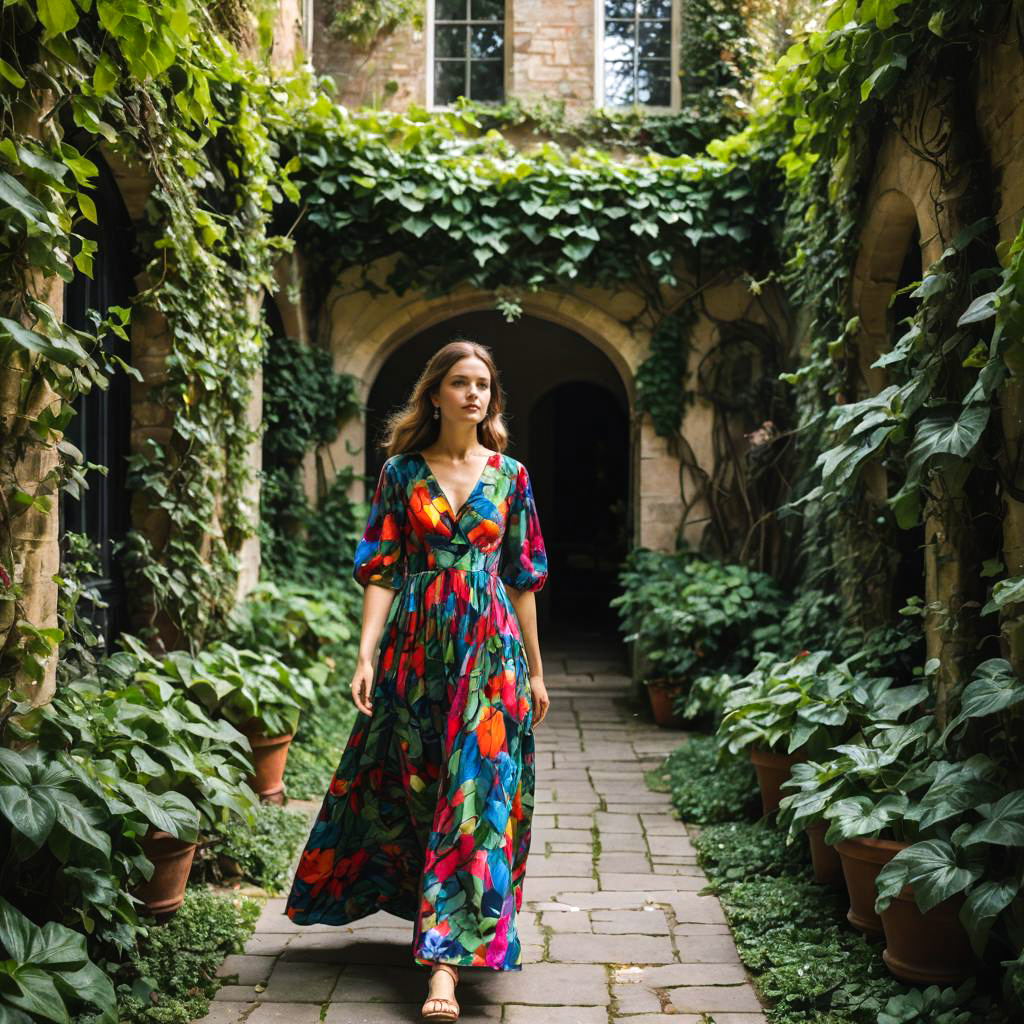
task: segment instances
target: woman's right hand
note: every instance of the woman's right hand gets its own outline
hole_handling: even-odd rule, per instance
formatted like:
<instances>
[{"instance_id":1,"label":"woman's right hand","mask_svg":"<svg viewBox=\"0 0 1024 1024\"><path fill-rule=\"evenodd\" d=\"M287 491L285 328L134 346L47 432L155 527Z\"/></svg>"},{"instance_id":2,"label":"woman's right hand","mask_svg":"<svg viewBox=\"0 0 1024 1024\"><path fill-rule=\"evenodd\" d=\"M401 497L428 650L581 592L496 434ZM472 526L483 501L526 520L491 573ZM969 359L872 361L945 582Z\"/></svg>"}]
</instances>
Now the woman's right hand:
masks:
<instances>
[{"instance_id":1,"label":"woman's right hand","mask_svg":"<svg viewBox=\"0 0 1024 1024\"><path fill-rule=\"evenodd\" d=\"M372 717L372 692L374 672L372 663L367 659L360 659L351 682L351 690L354 701L360 712Z\"/></svg>"}]
</instances>

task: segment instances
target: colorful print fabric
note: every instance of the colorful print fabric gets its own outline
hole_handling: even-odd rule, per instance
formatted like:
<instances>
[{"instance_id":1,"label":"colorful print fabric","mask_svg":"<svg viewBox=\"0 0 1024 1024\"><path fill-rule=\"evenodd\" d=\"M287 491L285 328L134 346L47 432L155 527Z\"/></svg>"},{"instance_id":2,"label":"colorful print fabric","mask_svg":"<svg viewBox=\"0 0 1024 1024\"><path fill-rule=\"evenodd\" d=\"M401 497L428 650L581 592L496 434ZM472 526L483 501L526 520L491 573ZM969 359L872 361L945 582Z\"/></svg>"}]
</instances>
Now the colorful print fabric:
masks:
<instances>
[{"instance_id":1,"label":"colorful print fabric","mask_svg":"<svg viewBox=\"0 0 1024 1024\"><path fill-rule=\"evenodd\" d=\"M517 914L521 907L534 801L535 755L528 663L516 613L505 587L539 591L547 579L547 558L527 469L504 453L492 453L462 509L453 510L423 455L410 452L390 457L382 467L365 531L354 558L354 576L362 585L379 584L398 590L381 633L373 689L373 715L359 713L300 861L284 912L297 924L343 924L382 910L415 922L412 950L414 961L522 970Z\"/></svg>"}]
</instances>

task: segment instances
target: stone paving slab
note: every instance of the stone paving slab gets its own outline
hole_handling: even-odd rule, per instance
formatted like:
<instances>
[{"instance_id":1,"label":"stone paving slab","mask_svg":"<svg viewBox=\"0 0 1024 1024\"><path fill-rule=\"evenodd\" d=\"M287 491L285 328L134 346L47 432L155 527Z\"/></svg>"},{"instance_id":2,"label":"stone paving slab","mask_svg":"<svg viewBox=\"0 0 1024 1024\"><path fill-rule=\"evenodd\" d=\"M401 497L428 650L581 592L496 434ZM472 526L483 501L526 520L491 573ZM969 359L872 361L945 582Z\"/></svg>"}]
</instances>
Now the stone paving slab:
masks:
<instances>
[{"instance_id":1,"label":"stone paving slab","mask_svg":"<svg viewBox=\"0 0 1024 1024\"><path fill-rule=\"evenodd\" d=\"M675 819L668 794L647 790L643 777L684 740L681 733L658 729L630 705L631 681L620 664L611 666L601 641L544 654L553 709L537 731L537 787L533 839L519 922L524 951L522 971L463 969L456 994L462 1010L459 1021L514 1024L707 1024L713 1014L714 1024L766 1024L761 1005L740 962L717 897L700 893L707 886L691 841L696 830ZM296 926L284 915L284 897L267 900L245 953L228 957L217 972L225 981L204 1024L414 1024L427 991L427 969L411 960L412 923L382 912L344 926ZM315 816L321 801L292 802Z\"/></svg>"}]
</instances>

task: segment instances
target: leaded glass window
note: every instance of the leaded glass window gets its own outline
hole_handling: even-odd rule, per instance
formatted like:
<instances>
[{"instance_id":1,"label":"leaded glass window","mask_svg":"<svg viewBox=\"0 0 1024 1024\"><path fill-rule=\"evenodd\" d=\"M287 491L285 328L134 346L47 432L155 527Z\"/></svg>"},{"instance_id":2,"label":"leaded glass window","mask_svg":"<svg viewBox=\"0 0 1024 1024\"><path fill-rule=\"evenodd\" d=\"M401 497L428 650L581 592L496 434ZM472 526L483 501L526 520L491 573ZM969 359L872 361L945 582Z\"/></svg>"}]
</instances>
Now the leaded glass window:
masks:
<instances>
[{"instance_id":1,"label":"leaded glass window","mask_svg":"<svg viewBox=\"0 0 1024 1024\"><path fill-rule=\"evenodd\" d=\"M604 103L611 106L636 104L667 107L671 105L672 51L672 0L604 0Z\"/></svg>"},{"instance_id":2,"label":"leaded glass window","mask_svg":"<svg viewBox=\"0 0 1024 1024\"><path fill-rule=\"evenodd\" d=\"M435 0L434 41L434 103L440 106L453 104L459 95L477 101L501 102L504 98L505 0Z\"/></svg>"}]
</instances>

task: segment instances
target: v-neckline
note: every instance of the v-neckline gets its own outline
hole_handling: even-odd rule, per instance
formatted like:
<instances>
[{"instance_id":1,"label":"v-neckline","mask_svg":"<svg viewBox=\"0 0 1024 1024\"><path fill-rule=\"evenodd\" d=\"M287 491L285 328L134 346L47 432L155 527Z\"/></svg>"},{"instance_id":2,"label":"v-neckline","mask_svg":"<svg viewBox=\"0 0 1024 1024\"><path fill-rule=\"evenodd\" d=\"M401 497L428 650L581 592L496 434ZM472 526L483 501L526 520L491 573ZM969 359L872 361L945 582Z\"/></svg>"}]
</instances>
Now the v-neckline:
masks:
<instances>
[{"instance_id":1,"label":"v-neckline","mask_svg":"<svg viewBox=\"0 0 1024 1024\"><path fill-rule=\"evenodd\" d=\"M487 458L481 472L463 504L455 511L454 506L435 474L426 458L418 449L415 454L419 456L429 476L445 501L457 524L463 512L468 505L480 486L494 457L499 453L493 451Z\"/></svg>"}]
</instances>

